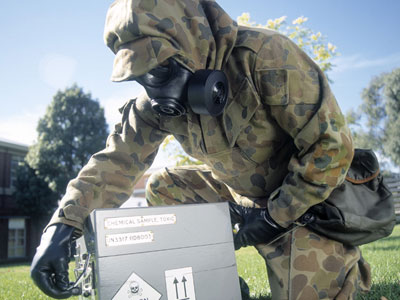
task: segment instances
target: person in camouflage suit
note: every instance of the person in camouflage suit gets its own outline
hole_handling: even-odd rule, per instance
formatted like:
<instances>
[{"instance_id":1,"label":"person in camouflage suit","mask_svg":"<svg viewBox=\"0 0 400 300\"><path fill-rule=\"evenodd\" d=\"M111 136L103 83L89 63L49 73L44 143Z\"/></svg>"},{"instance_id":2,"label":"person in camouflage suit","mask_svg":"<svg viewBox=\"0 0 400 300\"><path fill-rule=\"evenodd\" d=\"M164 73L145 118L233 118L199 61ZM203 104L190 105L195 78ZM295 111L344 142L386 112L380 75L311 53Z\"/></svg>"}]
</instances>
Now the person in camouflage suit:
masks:
<instances>
[{"instance_id":1,"label":"person in camouflage suit","mask_svg":"<svg viewBox=\"0 0 400 300\"><path fill-rule=\"evenodd\" d=\"M246 208L245 213L259 210L268 216L269 223L280 232L293 228L280 238L265 243L261 240L244 239L235 246L255 245L266 262L273 299L353 299L358 290L368 290L371 284L369 265L363 260L359 248L347 246L315 233L302 226L294 226L310 207L327 199L333 189L342 183L353 156L352 137L322 70L288 38L274 31L238 26L214 0L119 0L112 4L108 13L105 28L105 43L116 54L112 76L113 81L135 80L172 60L192 73L202 69L221 70L226 74L229 84L228 101L221 115L215 116L196 114L188 107L185 115L172 117L156 113L151 106L151 100L146 93L128 102L120 109L123 118L108 138L105 149L95 154L75 179L70 181L67 190L44 235L51 231L53 240L57 238L57 225L62 224L78 233L82 231L84 221L93 209L118 207L129 198L137 181L151 165L164 138L172 134L189 155L202 161L204 165L166 168L152 175L148 182L146 197L150 205L155 205L230 201L238 209ZM57 277L57 268L37 271L60 258L61 254L49 261L43 258L49 256L46 246L40 245L32 266L32 277L41 289L53 297L67 297L74 293L68 287L68 274ZM56 273L55 283L47 279L51 273ZM67 247L60 239L59 247Z\"/></svg>"}]
</instances>

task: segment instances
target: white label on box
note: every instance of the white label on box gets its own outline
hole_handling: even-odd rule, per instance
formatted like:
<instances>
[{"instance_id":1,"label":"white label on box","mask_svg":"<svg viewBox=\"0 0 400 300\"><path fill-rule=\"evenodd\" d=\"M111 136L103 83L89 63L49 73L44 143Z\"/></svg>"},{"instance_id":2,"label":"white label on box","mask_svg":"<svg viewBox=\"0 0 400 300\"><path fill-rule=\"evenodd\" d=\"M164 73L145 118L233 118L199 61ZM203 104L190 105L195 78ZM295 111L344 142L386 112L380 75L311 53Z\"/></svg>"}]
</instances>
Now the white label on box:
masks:
<instances>
[{"instance_id":1,"label":"white label on box","mask_svg":"<svg viewBox=\"0 0 400 300\"><path fill-rule=\"evenodd\" d=\"M112 247L114 246L118 246L129 245L134 244L149 243L154 241L154 233L151 231L148 231L144 232L136 232L117 234L110 234L105 236L106 244L106 246Z\"/></svg>"},{"instance_id":2,"label":"white label on box","mask_svg":"<svg viewBox=\"0 0 400 300\"><path fill-rule=\"evenodd\" d=\"M166 284L167 290L167 300L195 300L195 293L193 275L192 267L188 267L186 268L177 269L169 270L165 271Z\"/></svg>"},{"instance_id":3,"label":"white label on box","mask_svg":"<svg viewBox=\"0 0 400 300\"><path fill-rule=\"evenodd\" d=\"M116 229L131 228L149 226L170 225L176 223L176 214L162 214L160 215L136 216L125 217L121 217L105 218L104 223L105 229Z\"/></svg>"},{"instance_id":4,"label":"white label on box","mask_svg":"<svg viewBox=\"0 0 400 300\"><path fill-rule=\"evenodd\" d=\"M145 281L136 274L132 273L128 279L121 287L112 299L113 300L158 300L161 298L161 294Z\"/></svg>"}]
</instances>

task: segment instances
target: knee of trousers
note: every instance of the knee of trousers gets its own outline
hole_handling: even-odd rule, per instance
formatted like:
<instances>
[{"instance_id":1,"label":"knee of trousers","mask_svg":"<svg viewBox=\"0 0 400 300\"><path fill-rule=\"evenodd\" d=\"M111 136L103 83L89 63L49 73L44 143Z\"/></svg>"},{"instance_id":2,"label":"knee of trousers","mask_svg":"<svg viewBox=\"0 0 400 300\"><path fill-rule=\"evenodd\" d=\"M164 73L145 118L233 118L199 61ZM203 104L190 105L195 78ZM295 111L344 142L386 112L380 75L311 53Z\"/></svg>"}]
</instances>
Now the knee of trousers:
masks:
<instances>
[{"instance_id":1,"label":"knee of trousers","mask_svg":"<svg viewBox=\"0 0 400 300\"><path fill-rule=\"evenodd\" d=\"M157 171L151 174L146 183L146 192L157 193L159 189L163 187L164 186L168 185L167 181L170 176L169 175L165 168L162 169Z\"/></svg>"},{"instance_id":2,"label":"knee of trousers","mask_svg":"<svg viewBox=\"0 0 400 300\"><path fill-rule=\"evenodd\" d=\"M151 175L147 181L146 186L146 197L147 203L151 206L164 205L179 204L180 201L176 201L174 200L182 198L181 187L177 186L166 168L155 172Z\"/></svg>"}]
</instances>

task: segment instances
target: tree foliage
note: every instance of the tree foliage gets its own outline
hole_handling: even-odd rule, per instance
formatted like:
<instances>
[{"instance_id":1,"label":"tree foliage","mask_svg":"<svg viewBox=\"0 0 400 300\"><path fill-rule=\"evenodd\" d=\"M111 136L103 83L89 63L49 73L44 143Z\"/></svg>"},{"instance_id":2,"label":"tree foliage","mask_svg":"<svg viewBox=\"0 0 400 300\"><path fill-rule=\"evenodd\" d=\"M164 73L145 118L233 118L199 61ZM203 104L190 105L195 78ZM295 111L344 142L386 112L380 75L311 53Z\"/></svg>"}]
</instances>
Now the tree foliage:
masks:
<instances>
[{"instance_id":1,"label":"tree foliage","mask_svg":"<svg viewBox=\"0 0 400 300\"><path fill-rule=\"evenodd\" d=\"M50 189L47 182L45 182L42 178L38 177L34 170L25 162L18 166L16 176L16 180L14 184L15 189L14 196L20 211L22 214L37 217L50 215L54 210L56 206L58 198L55 192Z\"/></svg>"},{"instance_id":2,"label":"tree foliage","mask_svg":"<svg viewBox=\"0 0 400 300\"><path fill-rule=\"evenodd\" d=\"M238 24L245 26L269 29L275 30L289 37L304 51L314 60L325 73L329 81L328 73L333 67L331 59L339 54L336 51L336 46L331 43L326 41L326 38L319 32L315 32L304 25L309 19L303 16L294 19L289 26L286 21L287 17L283 16L275 19L268 19L265 25L258 24L250 20L250 13L244 13L237 18ZM177 143L171 135L163 142L163 148L167 150L176 161L178 165L198 164L199 162L186 155L182 149Z\"/></svg>"},{"instance_id":3,"label":"tree foliage","mask_svg":"<svg viewBox=\"0 0 400 300\"><path fill-rule=\"evenodd\" d=\"M318 64L321 69L326 73L331 70L333 66L331 62L332 58L338 55L336 51L337 47L331 43L326 41L326 38L319 32L315 32L304 24L308 21L308 17L301 16L293 20L289 26L286 21L287 17L283 16L275 19L268 19L265 25L260 24L250 21L250 13L244 13L236 19L239 25L255 27L275 30L289 37Z\"/></svg>"},{"instance_id":4,"label":"tree foliage","mask_svg":"<svg viewBox=\"0 0 400 300\"><path fill-rule=\"evenodd\" d=\"M40 119L37 127L38 137L37 143L30 147L27 157L27 161L30 167L35 170L35 174L46 182L51 190L59 197L64 193L68 181L76 176L79 171L87 162L91 155L104 147L108 131L103 108L101 108L97 100L93 100L90 93L84 93L83 89L75 85L62 91L58 91L50 104L47 108L45 115Z\"/></svg>"},{"instance_id":5,"label":"tree foliage","mask_svg":"<svg viewBox=\"0 0 400 300\"><path fill-rule=\"evenodd\" d=\"M396 165L400 166L400 67L389 73L384 73L372 79L368 86L362 92L362 98L363 102L360 107L359 112L352 111L347 114L347 121L351 126L356 147L370 148L391 159ZM365 121L364 129L361 128L361 123Z\"/></svg>"}]
</instances>

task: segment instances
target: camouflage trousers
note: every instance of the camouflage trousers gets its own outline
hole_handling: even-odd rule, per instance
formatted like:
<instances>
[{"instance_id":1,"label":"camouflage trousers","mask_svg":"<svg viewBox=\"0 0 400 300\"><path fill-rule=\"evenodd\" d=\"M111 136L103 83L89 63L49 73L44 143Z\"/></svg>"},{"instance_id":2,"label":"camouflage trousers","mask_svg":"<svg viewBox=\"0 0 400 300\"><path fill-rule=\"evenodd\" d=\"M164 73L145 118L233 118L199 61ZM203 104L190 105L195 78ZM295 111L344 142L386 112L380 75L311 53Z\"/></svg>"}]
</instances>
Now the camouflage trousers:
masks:
<instances>
[{"instance_id":1,"label":"camouflage trousers","mask_svg":"<svg viewBox=\"0 0 400 300\"><path fill-rule=\"evenodd\" d=\"M282 300L287 299L293 300L334 299L354 299L357 292L369 290L371 284L370 267L363 259L359 248L347 246L314 233L303 227L298 227L270 245L257 245L256 247L261 256L265 259L272 296L272 299ZM148 181L146 191L146 197L149 205L171 205L193 203L205 203L227 201L233 201L243 206L260 207L266 207L266 199L256 199L240 196L226 186L213 178L209 169L205 166L186 166L182 167L167 168L153 174Z\"/></svg>"}]
</instances>

